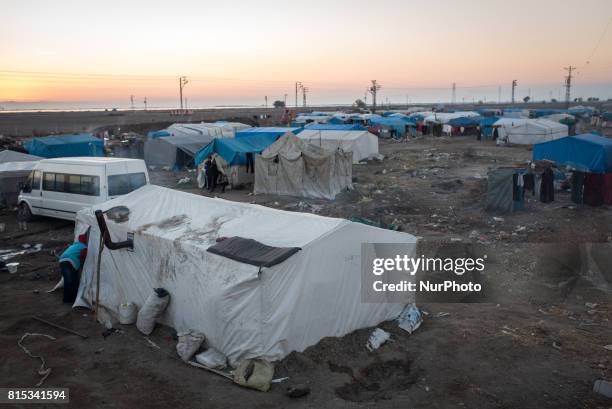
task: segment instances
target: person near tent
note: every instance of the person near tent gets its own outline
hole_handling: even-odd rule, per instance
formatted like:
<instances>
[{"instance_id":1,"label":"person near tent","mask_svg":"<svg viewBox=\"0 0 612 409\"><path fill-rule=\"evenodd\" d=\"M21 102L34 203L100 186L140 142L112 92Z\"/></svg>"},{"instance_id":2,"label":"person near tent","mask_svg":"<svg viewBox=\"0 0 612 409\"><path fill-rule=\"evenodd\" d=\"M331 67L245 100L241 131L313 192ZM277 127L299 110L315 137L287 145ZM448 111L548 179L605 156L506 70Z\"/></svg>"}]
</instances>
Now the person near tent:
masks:
<instances>
[{"instance_id":1,"label":"person near tent","mask_svg":"<svg viewBox=\"0 0 612 409\"><path fill-rule=\"evenodd\" d=\"M249 168L251 171L251 173L254 173L254 162L253 153L249 152L247 152L246 155L246 173L249 173Z\"/></svg>"},{"instance_id":2,"label":"person near tent","mask_svg":"<svg viewBox=\"0 0 612 409\"><path fill-rule=\"evenodd\" d=\"M540 193L540 201L544 203L548 203L554 201L554 173L551 167L547 167L542 174Z\"/></svg>"},{"instance_id":3,"label":"person near tent","mask_svg":"<svg viewBox=\"0 0 612 409\"><path fill-rule=\"evenodd\" d=\"M61 255L59 261L61 271L64 283L63 302L66 303L74 303L78 291L80 279L80 271L87 254L87 247L88 239L86 234L81 234L76 241L69 246Z\"/></svg>"},{"instance_id":4,"label":"person near tent","mask_svg":"<svg viewBox=\"0 0 612 409\"><path fill-rule=\"evenodd\" d=\"M215 159L211 156L209 156L208 160L210 160L210 165L208 170L207 175L208 188L209 192L213 192L215 190L219 173L217 164Z\"/></svg>"},{"instance_id":5,"label":"person near tent","mask_svg":"<svg viewBox=\"0 0 612 409\"><path fill-rule=\"evenodd\" d=\"M208 179L209 169L210 171L210 166L212 162L211 157L208 157L204 163L204 187L206 190L209 186Z\"/></svg>"}]
</instances>

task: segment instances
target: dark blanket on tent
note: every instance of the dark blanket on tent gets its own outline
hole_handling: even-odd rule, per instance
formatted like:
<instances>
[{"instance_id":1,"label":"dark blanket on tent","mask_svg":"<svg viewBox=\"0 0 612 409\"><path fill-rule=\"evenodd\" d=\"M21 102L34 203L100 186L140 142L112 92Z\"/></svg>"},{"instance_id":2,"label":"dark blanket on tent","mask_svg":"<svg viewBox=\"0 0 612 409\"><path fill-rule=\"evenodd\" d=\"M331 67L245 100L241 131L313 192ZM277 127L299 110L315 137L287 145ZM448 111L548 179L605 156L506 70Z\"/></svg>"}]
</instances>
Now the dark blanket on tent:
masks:
<instances>
[{"instance_id":1,"label":"dark blanket on tent","mask_svg":"<svg viewBox=\"0 0 612 409\"><path fill-rule=\"evenodd\" d=\"M208 248L206 251L229 258L233 260L257 266L270 267L283 262L301 249L298 247L272 247L252 239L248 239L240 237L231 237L223 240Z\"/></svg>"}]
</instances>

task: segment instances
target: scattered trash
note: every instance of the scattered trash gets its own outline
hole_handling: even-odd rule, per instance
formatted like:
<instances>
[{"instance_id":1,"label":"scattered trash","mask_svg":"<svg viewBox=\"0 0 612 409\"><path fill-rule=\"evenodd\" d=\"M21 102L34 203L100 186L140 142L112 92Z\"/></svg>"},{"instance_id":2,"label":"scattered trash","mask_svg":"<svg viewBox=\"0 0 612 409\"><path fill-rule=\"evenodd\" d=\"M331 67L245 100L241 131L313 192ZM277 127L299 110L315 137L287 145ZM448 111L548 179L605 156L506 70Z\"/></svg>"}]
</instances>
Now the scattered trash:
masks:
<instances>
[{"instance_id":1,"label":"scattered trash","mask_svg":"<svg viewBox=\"0 0 612 409\"><path fill-rule=\"evenodd\" d=\"M390 339L391 334L377 327L371 334L367 343L366 347L369 351L373 351L377 349L386 342Z\"/></svg>"},{"instance_id":2,"label":"scattered trash","mask_svg":"<svg viewBox=\"0 0 612 409\"><path fill-rule=\"evenodd\" d=\"M0 233L3 233L5 231L6 227L5 223L0 223Z\"/></svg>"},{"instance_id":3,"label":"scattered trash","mask_svg":"<svg viewBox=\"0 0 612 409\"><path fill-rule=\"evenodd\" d=\"M594 384L593 391L609 398L612 398L612 382L607 381L603 380L596 380Z\"/></svg>"},{"instance_id":4,"label":"scattered trash","mask_svg":"<svg viewBox=\"0 0 612 409\"><path fill-rule=\"evenodd\" d=\"M225 355L213 348L210 348L205 351L195 356L196 361L201 364L209 368L222 369L227 366L227 359Z\"/></svg>"},{"instance_id":5,"label":"scattered trash","mask_svg":"<svg viewBox=\"0 0 612 409\"><path fill-rule=\"evenodd\" d=\"M451 314L447 312L440 312L438 313L437 313L435 317L437 318L446 317L444 316L448 316Z\"/></svg>"},{"instance_id":6,"label":"scattered trash","mask_svg":"<svg viewBox=\"0 0 612 409\"><path fill-rule=\"evenodd\" d=\"M136 325L139 331L145 335L150 335L155 326L156 320L165 311L170 299L170 295L164 288L154 288L154 293L149 296L138 313L137 318Z\"/></svg>"},{"instance_id":7,"label":"scattered trash","mask_svg":"<svg viewBox=\"0 0 612 409\"><path fill-rule=\"evenodd\" d=\"M200 348L205 339L205 335L195 331L185 331L177 334L178 338L178 342L176 346L177 353L183 361L189 361L193 356Z\"/></svg>"},{"instance_id":8,"label":"scattered trash","mask_svg":"<svg viewBox=\"0 0 612 409\"><path fill-rule=\"evenodd\" d=\"M610 345L605 345L603 348L609 351L612 351L612 344L608 344Z\"/></svg>"},{"instance_id":9,"label":"scattered trash","mask_svg":"<svg viewBox=\"0 0 612 409\"><path fill-rule=\"evenodd\" d=\"M248 359L241 362L234 372L233 374L234 378L234 382L242 386L262 391L269 391L274 372L274 366L270 363L266 361L258 359Z\"/></svg>"},{"instance_id":10,"label":"scattered trash","mask_svg":"<svg viewBox=\"0 0 612 409\"><path fill-rule=\"evenodd\" d=\"M590 309L594 309L599 305L596 303L586 302L585 304L585 308L586 307Z\"/></svg>"},{"instance_id":11,"label":"scattered trash","mask_svg":"<svg viewBox=\"0 0 612 409\"><path fill-rule=\"evenodd\" d=\"M105 211L104 213L107 217L109 219L117 223L122 223L129 220L130 211L128 207L124 206L115 206Z\"/></svg>"},{"instance_id":12,"label":"scattered trash","mask_svg":"<svg viewBox=\"0 0 612 409\"><path fill-rule=\"evenodd\" d=\"M145 337L145 340L148 342L149 346L150 346L154 348L159 350L160 349L161 349L157 344L152 341L147 337Z\"/></svg>"},{"instance_id":13,"label":"scattered trash","mask_svg":"<svg viewBox=\"0 0 612 409\"><path fill-rule=\"evenodd\" d=\"M308 395L310 392L310 387L304 384L296 384L298 385L291 386L287 388L286 395L291 398L299 398Z\"/></svg>"},{"instance_id":14,"label":"scattered trash","mask_svg":"<svg viewBox=\"0 0 612 409\"><path fill-rule=\"evenodd\" d=\"M493 220L496 222L504 222L504 218L502 217L493 217Z\"/></svg>"},{"instance_id":15,"label":"scattered trash","mask_svg":"<svg viewBox=\"0 0 612 409\"><path fill-rule=\"evenodd\" d=\"M36 289L32 291L34 294L39 294L40 292L40 290Z\"/></svg>"},{"instance_id":16,"label":"scattered trash","mask_svg":"<svg viewBox=\"0 0 612 409\"><path fill-rule=\"evenodd\" d=\"M560 351L562 350L561 344L556 341L553 341L552 343L552 347Z\"/></svg>"},{"instance_id":17,"label":"scattered trash","mask_svg":"<svg viewBox=\"0 0 612 409\"><path fill-rule=\"evenodd\" d=\"M289 379L289 377L284 377L280 378L277 378L272 380L271 383L274 384L281 383Z\"/></svg>"},{"instance_id":18,"label":"scattered trash","mask_svg":"<svg viewBox=\"0 0 612 409\"><path fill-rule=\"evenodd\" d=\"M22 248L27 249L28 249L32 246L31 245L27 243L23 243L25 244L22 244Z\"/></svg>"},{"instance_id":19,"label":"scattered trash","mask_svg":"<svg viewBox=\"0 0 612 409\"><path fill-rule=\"evenodd\" d=\"M105 339L109 336L115 333L118 333L119 331L118 329L114 328L111 326L110 328L106 327L108 328L104 331L102 333L103 338Z\"/></svg>"},{"instance_id":20,"label":"scattered trash","mask_svg":"<svg viewBox=\"0 0 612 409\"><path fill-rule=\"evenodd\" d=\"M13 274L17 273L18 269L18 267L20 263L16 262L11 262L13 263L8 263L7 262L6 267L8 270L9 274Z\"/></svg>"},{"instance_id":21,"label":"scattered trash","mask_svg":"<svg viewBox=\"0 0 612 409\"><path fill-rule=\"evenodd\" d=\"M51 293L55 291L64 287L64 281L63 276L58 283L51 289L45 292L50 293Z\"/></svg>"},{"instance_id":22,"label":"scattered trash","mask_svg":"<svg viewBox=\"0 0 612 409\"><path fill-rule=\"evenodd\" d=\"M130 325L135 323L137 319L137 313L138 313L136 305L133 303L129 302L120 304L119 309L119 323L123 325Z\"/></svg>"},{"instance_id":23,"label":"scattered trash","mask_svg":"<svg viewBox=\"0 0 612 409\"><path fill-rule=\"evenodd\" d=\"M25 333L20 339L17 343L20 348L29 356L36 359L37 357L41 362L41 366L39 367L38 374L42 377L36 385L38 387L40 387L51 373L52 369L50 368L46 368L45 360L43 356L37 355L33 355L26 347L21 344L27 337L32 336L42 336L54 341L57 339L47 334L35 333Z\"/></svg>"},{"instance_id":24,"label":"scattered trash","mask_svg":"<svg viewBox=\"0 0 612 409\"><path fill-rule=\"evenodd\" d=\"M46 324L53 327L64 331L78 336L84 339L88 339L88 336L79 332L54 323L41 318L36 316L32 316L32 319Z\"/></svg>"},{"instance_id":25,"label":"scattered trash","mask_svg":"<svg viewBox=\"0 0 612 409\"><path fill-rule=\"evenodd\" d=\"M181 178L178 182L179 186L181 184L186 184L191 182L191 178L189 177L183 177L185 178Z\"/></svg>"},{"instance_id":26,"label":"scattered trash","mask_svg":"<svg viewBox=\"0 0 612 409\"><path fill-rule=\"evenodd\" d=\"M414 303L406 306L405 307L396 320L399 322L398 326L402 329L406 331L411 334L420 327L423 321L422 315L421 313Z\"/></svg>"}]
</instances>

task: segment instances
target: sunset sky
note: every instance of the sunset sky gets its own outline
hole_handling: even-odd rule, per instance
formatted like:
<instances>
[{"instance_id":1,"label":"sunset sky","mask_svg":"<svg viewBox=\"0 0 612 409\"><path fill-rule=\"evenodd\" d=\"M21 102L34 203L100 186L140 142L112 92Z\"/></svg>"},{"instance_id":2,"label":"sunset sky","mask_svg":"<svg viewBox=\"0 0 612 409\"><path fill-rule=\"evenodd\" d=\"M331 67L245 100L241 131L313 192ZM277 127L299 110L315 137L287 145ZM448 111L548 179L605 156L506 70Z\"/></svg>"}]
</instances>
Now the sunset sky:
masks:
<instances>
[{"instance_id":1,"label":"sunset sky","mask_svg":"<svg viewBox=\"0 0 612 409\"><path fill-rule=\"evenodd\" d=\"M450 101L452 82L457 83L457 100L497 100L500 85L503 100L509 100L511 79L519 80L518 96L545 99L562 97L563 67L577 65L575 96L612 97L612 0L561 1L437 0L426 1L392 0L368 1L212 1L67 1L2 0L0 19L0 106L8 101L62 103L84 106L129 106L132 93L139 107L146 95L150 106L174 106L178 104L178 76L184 75L190 78L184 92L190 106L237 104L263 104L265 95L272 101L287 95L288 104L294 104L294 83L297 79L310 88L308 103L348 103L362 97L370 79L377 79L382 85L380 102L419 102Z\"/></svg>"}]
</instances>

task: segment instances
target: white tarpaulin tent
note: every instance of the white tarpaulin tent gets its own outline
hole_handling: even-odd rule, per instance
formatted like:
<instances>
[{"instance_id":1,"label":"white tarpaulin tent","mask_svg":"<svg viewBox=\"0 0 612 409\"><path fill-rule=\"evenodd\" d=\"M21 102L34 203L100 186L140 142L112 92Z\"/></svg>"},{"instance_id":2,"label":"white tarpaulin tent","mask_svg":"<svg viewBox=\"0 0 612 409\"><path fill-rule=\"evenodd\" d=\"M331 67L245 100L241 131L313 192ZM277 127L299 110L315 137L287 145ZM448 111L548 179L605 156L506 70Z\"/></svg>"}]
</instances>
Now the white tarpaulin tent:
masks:
<instances>
[{"instance_id":1,"label":"white tarpaulin tent","mask_svg":"<svg viewBox=\"0 0 612 409\"><path fill-rule=\"evenodd\" d=\"M352 153L339 150L329 151L302 140L289 132L271 145L255 158L255 175L254 194L272 194L298 196L313 198L322 198L333 200L338 193L352 186Z\"/></svg>"},{"instance_id":2,"label":"white tarpaulin tent","mask_svg":"<svg viewBox=\"0 0 612 409\"><path fill-rule=\"evenodd\" d=\"M117 315L120 303L133 302L140 307L155 288L162 287L170 293L170 304L159 320L179 331L194 330L205 333L208 345L224 353L234 365L242 359L260 357L270 360L281 359L293 351L302 351L327 336L342 336L354 330L375 325L398 316L404 304L390 303L366 303L361 301L361 243L397 243L415 246L416 238L412 235L373 227L344 220L288 211L200 196L152 185L147 185L131 193L93 207L104 211L119 205L130 208L129 221L120 224L108 220L111 239L115 241L125 240L129 231L134 233L134 249L103 250L101 263L100 306ZM269 267L259 267L206 251L220 238L236 236L251 239L273 247L300 247L299 251L280 263ZM90 306L95 296L95 269L100 234L92 208L78 212L75 234L83 233L89 227L89 251L84 265L76 306ZM416 257L413 249L407 256Z\"/></svg>"},{"instance_id":3,"label":"white tarpaulin tent","mask_svg":"<svg viewBox=\"0 0 612 409\"><path fill-rule=\"evenodd\" d=\"M568 136L568 126L557 122L544 119L510 118L501 118L492 125L497 129L498 135L497 144L518 144L529 145L552 140Z\"/></svg>"},{"instance_id":4,"label":"white tarpaulin tent","mask_svg":"<svg viewBox=\"0 0 612 409\"><path fill-rule=\"evenodd\" d=\"M191 164L197 152L215 138L207 134L186 134L179 135L147 139L144 146L144 159L147 165L152 166L158 166L174 168L175 166L181 168Z\"/></svg>"},{"instance_id":5,"label":"white tarpaulin tent","mask_svg":"<svg viewBox=\"0 0 612 409\"><path fill-rule=\"evenodd\" d=\"M377 136L365 130L344 131L338 130L312 130L306 128L297 135L300 139L329 151L334 151L339 148L346 152L352 152L353 156L353 163L357 163L362 160L372 157L378 156L379 152L378 140Z\"/></svg>"},{"instance_id":6,"label":"white tarpaulin tent","mask_svg":"<svg viewBox=\"0 0 612 409\"><path fill-rule=\"evenodd\" d=\"M245 124L234 122L228 122L221 121L213 123L176 123L168 127L166 130L172 136L208 135L212 138L226 138L235 136L235 132L243 129L250 128L250 126Z\"/></svg>"},{"instance_id":7,"label":"white tarpaulin tent","mask_svg":"<svg viewBox=\"0 0 612 409\"><path fill-rule=\"evenodd\" d=\"M27 154L8 150L4 150L0 152L0 205L14 206L17 202L17 198L20 190L20 183L24 183L30 173L42 158L37 156Z\"/></svg>"},{"instance_id":8,"label":"white tarpaulin tent","mask_svg":"<svg viewBox=\"0 0 612 409\"><path fill-rule=\"evenodd\" d=\"M480 115L479 113L472 111L460 111L462 112L442 113L444 112L436 113L432 113L424 118L424 122L429 122L445 124L449 122L450 120L458 118L467 117L475 117Z\"/></svg>"}]
</instances>

